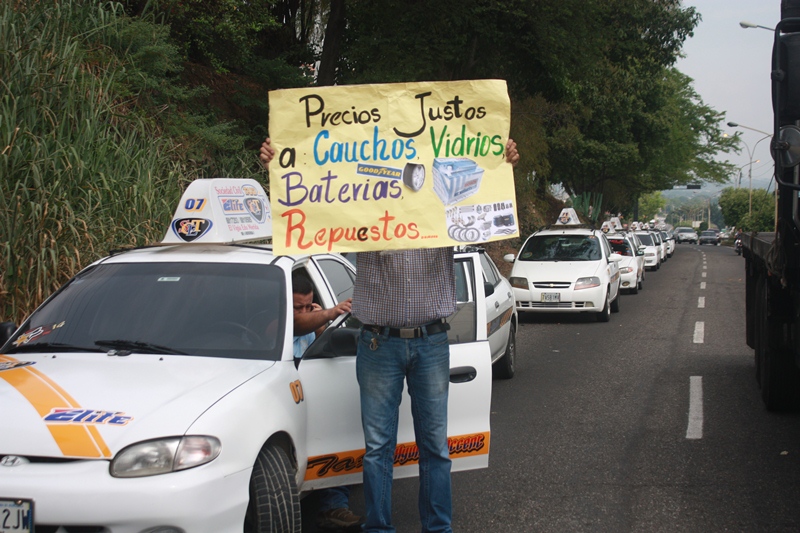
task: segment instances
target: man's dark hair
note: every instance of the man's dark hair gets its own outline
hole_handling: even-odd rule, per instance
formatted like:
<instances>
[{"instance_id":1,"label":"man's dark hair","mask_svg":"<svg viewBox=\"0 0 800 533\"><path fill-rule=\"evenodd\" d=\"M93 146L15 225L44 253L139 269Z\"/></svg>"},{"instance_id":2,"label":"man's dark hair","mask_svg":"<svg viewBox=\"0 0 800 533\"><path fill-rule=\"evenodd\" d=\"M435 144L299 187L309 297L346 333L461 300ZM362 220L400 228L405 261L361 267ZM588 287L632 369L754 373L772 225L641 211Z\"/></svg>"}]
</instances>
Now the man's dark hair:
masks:
<instances>
[{"instance_id":1,"label":"man's dark hair","mask_svg":"<svg viewBox=\"0 0 800 533\"><path fill-rule=\"evenodd\" d=\"M301 271L295 271L292 275L292 290L294 294L300 294L305 295L313 292L314 286L307 274Z\"/></svg>"}]
</instances>

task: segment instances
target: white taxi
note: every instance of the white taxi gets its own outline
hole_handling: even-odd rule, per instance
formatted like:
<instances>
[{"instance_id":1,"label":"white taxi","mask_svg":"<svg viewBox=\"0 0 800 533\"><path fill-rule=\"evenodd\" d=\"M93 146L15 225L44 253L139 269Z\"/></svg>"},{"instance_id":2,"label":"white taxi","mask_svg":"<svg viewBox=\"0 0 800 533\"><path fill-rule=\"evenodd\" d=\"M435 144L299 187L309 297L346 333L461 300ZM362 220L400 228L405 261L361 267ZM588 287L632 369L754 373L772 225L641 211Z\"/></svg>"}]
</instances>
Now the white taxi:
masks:
<instances>
[{"instance_id":1,"label":"white taxi","mask_svg":"<svg viewBox=\"0 0 800 533\"><path fill-rule=\"evenodd\" d=\"M644 247L644 263L646 269L655 270L660 269L661 263L661 259L660 244L658 244L653 233L649 231L636 231L635 234L637 236Z\"/></svg>"},{"instance_id":2,"label":"white taxi","mask_svg":"<svg viewBox=\"0 0 800 533\"><path fill-rule=\"evenodd\" d=\"M326 309L351 295L355 271L341 255L275 256L269 246L235 242L265 238L271 226L268 199L255 180L197 180L189 185L162 244L113 254L84 269L48 299L12 334L6 333L0 353L0 512L5 518L3 531L101 531L107 533L199 533L301 531L300 497L309 491L324 487L361 483L364 446L355 367L357 320L342 314L309 348L296 367L292 347L293 327L291 274L304 269L315 285L314 300ZM454 471L487 467L490 438L491 361L484 284L477 281L482 264L477 251L456 254L459 304L451 322L451 376L448 435ZM409 400L406 396L401 405L394 475L399 478L419 475Z\"/></svg>"},{"instance_id":3,"label":"white taxi","mask_svg":"<svg viewBox=\"0 0 800 533\"><path fill-rule=\"evenodd\" d=\"M503 259L514 264L509 279L513 287L518 312L575 313L594 313L599 321L609 321L611 312L619 312L620 276L618 263L623 257L613 252L603 232L581 224L576 212L571 207L561 211L557 223L533 234L525 241L518 255L508 254Z\"/></svg>"},{"instance_id":4,"label":"white taxi","mask_svg":"<svg viewBox=\"0 0 800 533\"><path fill-rule=\"evenodd\" d=\"M636 295L642 287L644 279L644 250L639 250L627 233L607 232L606 236L613 251L622 256L618 263L621 281L620 289Z\"/></svg>"}]
</instances>

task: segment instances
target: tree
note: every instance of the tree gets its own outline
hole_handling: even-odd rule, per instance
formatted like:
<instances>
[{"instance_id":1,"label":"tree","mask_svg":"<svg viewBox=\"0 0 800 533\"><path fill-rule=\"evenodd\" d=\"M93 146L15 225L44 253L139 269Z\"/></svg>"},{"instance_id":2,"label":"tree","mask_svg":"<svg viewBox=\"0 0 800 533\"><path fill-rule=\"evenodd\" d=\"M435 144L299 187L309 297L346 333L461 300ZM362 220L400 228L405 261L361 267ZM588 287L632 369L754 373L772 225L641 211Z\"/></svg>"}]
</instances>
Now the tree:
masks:
<instances>
[{"instance_id":1,"label":"tree","mask_svg":"<svg viewBox=\"0 0 800 533\"><path fill-rule=\"evenodd\" d=\"M639 217L641 221L648 221L655 218L655 217L666 205L666 200L660 192L656 191L656 192L649 193L641 196L639 200Z\"/></svg>"},{"instance_id":2,"label":"tree","mask_svg":"<svg viewBox=\"0 0 800 533\"><path fill-rule=\"evenodd\" d=\"M750 231L774 231L774 221L775 200L774 196L763 189L752 189L752 204L750 189L728 187L721 192L719 203L724 218L727 224Z\"/></svg>"}]
</instances>

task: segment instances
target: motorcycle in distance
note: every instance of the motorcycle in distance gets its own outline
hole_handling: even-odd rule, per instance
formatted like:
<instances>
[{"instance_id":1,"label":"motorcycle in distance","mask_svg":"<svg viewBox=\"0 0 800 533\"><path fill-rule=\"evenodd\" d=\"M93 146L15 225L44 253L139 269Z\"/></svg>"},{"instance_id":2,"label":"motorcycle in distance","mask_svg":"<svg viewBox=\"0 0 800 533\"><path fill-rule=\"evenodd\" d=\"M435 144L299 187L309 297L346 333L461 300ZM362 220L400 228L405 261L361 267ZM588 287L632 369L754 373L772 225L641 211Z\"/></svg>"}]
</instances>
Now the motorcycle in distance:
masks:
<instances>
[{"instance_id":1,"label":"motorcycle in distance","mask_svg":"<svg viewBox=\"0 0 800 533\"><path fill-rule=\"evenodd\" d=\"M735 240L734 243L734 248L738 256L742 254L742 239L740 235L738 235Z\"/></svg>"}]
</instances>

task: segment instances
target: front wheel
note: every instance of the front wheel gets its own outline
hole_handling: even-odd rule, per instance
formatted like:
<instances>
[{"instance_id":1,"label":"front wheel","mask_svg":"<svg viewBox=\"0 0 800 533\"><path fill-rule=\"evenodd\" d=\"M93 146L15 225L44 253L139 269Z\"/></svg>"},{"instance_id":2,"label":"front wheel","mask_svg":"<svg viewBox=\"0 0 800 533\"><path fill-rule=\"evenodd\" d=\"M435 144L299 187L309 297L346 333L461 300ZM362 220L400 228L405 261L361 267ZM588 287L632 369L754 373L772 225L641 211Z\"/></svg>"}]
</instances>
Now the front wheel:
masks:
<instances>
[{"instance_id":1,"label":"front wheel","mask_svg":"<svg viewBox=\"0 0 800 533\"><path fill-rule=\"evenodd\" d=\"M275 445L266 445L259 453L250 479L250 500L246 513L244 527L244 533L302 533L300 500L295 478L295 470L285 450Z\"/></svg>"},{"instance_id":2,"label":"front wheel","mask_svg":"<svg viewBox=\"0 0 800 533\"><path fill-rule=\"evenodd\" d=\"M493 365L493 376L500 379L510 379L514 376L515 370L515 357L516 353L515 330L515 326L512 321L510 328L505 354Z\"/></svg>"},{"instance_id":3,"label":"front wheel","mask_svg":"<svg viewBox=\"0 0 800 533\"><path fill-rule=\"evenodd\" d=\"M608 299L608 293L605 298L605 304L603 308L600 312L596 314L596 318L598 322L610 322L610 307Z\"/></svg>"},{"instance_id":4,"label":"front wheel","mask_svg":"<svg viewBox=\"0 0 800 533\"><path fill-rule=\"evenodd\" d=\"M610 311L614 313L618 313L620 309L620 303L621 291L619 290L618 289L616 298L611 302L610 307Z\"/></svg>"}]
</instances>

